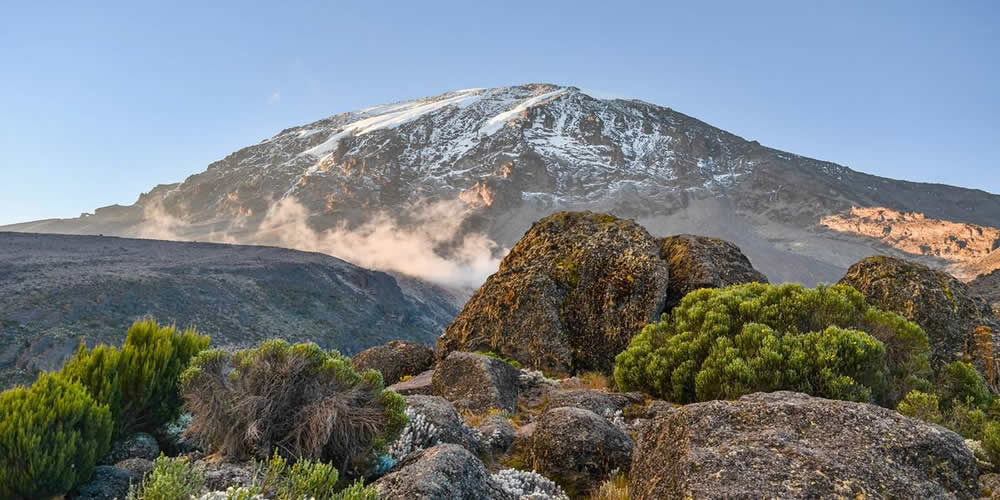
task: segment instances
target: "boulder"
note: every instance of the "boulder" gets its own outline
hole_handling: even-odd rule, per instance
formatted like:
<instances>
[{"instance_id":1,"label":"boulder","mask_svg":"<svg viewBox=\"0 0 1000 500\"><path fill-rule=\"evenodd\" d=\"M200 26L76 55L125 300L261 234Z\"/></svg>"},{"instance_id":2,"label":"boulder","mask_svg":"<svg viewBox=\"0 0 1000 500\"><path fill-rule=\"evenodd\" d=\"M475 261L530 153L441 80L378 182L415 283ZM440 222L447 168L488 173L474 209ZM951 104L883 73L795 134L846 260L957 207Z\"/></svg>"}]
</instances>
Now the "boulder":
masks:
<instances>
[{"instance_id":1,"label":"boulder","mask_svg":"<svg viewBox=\"0 0 1000 500\"><path fill-rule=\"evenodd\" d=\"M140 458L148 460L154 460L160 455L160 449L156 439L151 434L141 432L132 434L112 443L110 451L101 459L100 464L105 465L110 465L131 458Z\"/></svg>"},{"instance_id":2,"label":"boulder","mask_svg":"<svg viewBox=\"0 0 1000 500\"><path fill-rule=\"evenodd\" d=\"M380 498L427 500L514 500L513 495L507 493L494 481L484 465L477 457L463 447L453 444L441 444L409 455L395 466L390 472L373 483Z\"/></svg>"},{"instance_id":3,"label":"boulder","mask_svg":"<svg viewBox=\"0 0 1000 500\"><path fill-rule=\"evenodd\" d=\"M518 361L525 367L563 375L590 370L611 371L615 357L645 325L659 316L663 309L668 281L667 264L659 257L659 244L644 228L632 221L589 212L561 212L537 221L503 260L497 273L488 278L438 340L437 357L442 360L454 351L491 351Z\"/></svg>"},{"instance_id":4,"label":"boulder","mask_svg":"<svg viewBox=\"0 0 1000 500\"><path fill-rule=\"evenodd\" d=\"M870 304L881 309L899 314L921 326L929 338L935 363L939 365L962 359L964 354L969 351L976 327L984 325L993 327L995 319L988 307L979 297L970 292L968 286L944 272L935 270L923 265L885 256L868 257L853 265L839 283L852 286L861 292Z\"/></svg>"},{"instance_id":5,"label":"boulder","mask_svg":"<svg viewBox=\"0 0 1000 500\"><path fill-rule=\"evenodd\" d=\"M986 301L994 315L1000 320L1000 268L987 274L981 274L973 280L968 283L969 288L977 295Z\"/></svg>"},{"instance_id":6,"label":"boulder","mask_svg":"<svg viewBox=\"0 0 1000 500\"><path fill-rule=\"evenodd\" d=\"M562 407L549 410L540 416L532 436L531 455L536 470L557 483L572 497L585 495L593 490L615 470L627 471L630 464L633 445L632 439L621 430L612 425L607 419L591 411L579 408Z\"/></svg>"},{"instance_id":7,"label":"boulder","mask_svg":"<svg viewBox=\"0 0 1000 500\"><path fill-rule=\"evenodd\" d=\"M209 491L224 491L230 487L235 487L246 486L252 484L254 476L252 462L237 463L229 462L221 462L214 460L199 460L194 465L202 468L204 472L205 486Z\"/></svg>"},{"instance_id":8,"label":"boulder","mask_svg":"<svg viewBox=\"0 0 1000 500\"><path fill-rule=\"evenodd\" d=\"M433 394L440 396L454 403L458 409L468 410L474 413L485 413L492 409L498 409L511 413L517 409L520 371L505 361L489 356L465 352L454 352L438 364L433 375L432 386Z\"/></svg>"},{"instance_id":9,"label":"boulder","mask_svg":"<svg viewBox=\"0 0 1000 500\"><path fill-rule=\"evenodd\" d=\"M720 400L686 405L657 416L650 425L642 426L634 449L629 478L634 498L757 498L763 493L775 498L978 498L976 459L957 433L904 416L894 411L868 404L823 399L792 392L754 393L734 401Z\"/></svg>"},{"instance_id":10,"label":"boulder","mask_svg":"<svg viewBox=\"0 0 1000 500\"><path fill-rule=\"evenodd\" d=\"M494 456L503 455L510 449L514 442L517 431L508 419L502 415L494 414L486 417L475 429L483 435L483 446L487 452Z\"/></svg>"},{"instance_id":11,"label":"boulder","mask_svg":"<svg viewBox=\"0 0 1000 500\"><path fill-rule=\"evenodd\" d=\"M382 373L385 384L390 385L399 382L403 377L408 375L413 376L430 369L434 362L434 355L433 350L423 345L406 341L391 341L386 344L367 349L356 355L353 359L354 368L359 371L373 369Z\"/></svg>"},{"instance_id":12,"label":"boulder","mask_svg":"<svg viewBox=\"0 0 1000 500\"><path fill-rule=\"evenodd\" d=\"M670 278L667 289L665 312L671 311L686 294L701 288L721 288L729 286L754 282L768 283L766 276L756 269L737 246L725 240L705 236L687 235L678 235L661 239L660 256L667 262Z\"/></svg>"},{"instance_id":13,"label":"boulder","mask_svg":"<svg viewBox=\"0 0 1000 500\"><path fill-rule=\"evenodd\" d=\"M427 421L437 429L439 443L457 444L464 447L474 453L479 454L482 450L482 445L473 431L466 426L452 403L439 396L418 395L404 396L408 406L418 413L422 414Z\"/></svg>"},{"instance_id":14,"label":"boulder","mask_svg":"<svg viewBox=\"0 0 1000 500\"><path fill-rule=\"evenodd\" d=\"M603 416L607 411L612 413L623 410L630 405L643 404L645 397L640 393L626 393L608 392L597 390L577 389L575 390L556 390L548 393L548 407L552 408L563 407L572 407L586 409Z\"/></svg>"},{"instance_id":15,"label":"boulder","mask_svg":"<svg viewBox=\"0 0 1000 500\"><path fill-rule=\"evenodd\" d=\"M130 486L133 482L138 484L141 480L141 476L132 473L112 466L100 465L95 468L93 478L88 482L78 486L68 494L68 498L83 500L125 500Z\"/></svg>"},{"instance_id":16,"label":"boulder","mask_svg":"<svg viewBox=\"0 0 1000 500\"><path fill-rule=\"evenodd\" d=\"M434 370L427 370L405 381L398 382L387 387L390 390L392 390L403 396L412 395L428 395L432 394L432 383Z\"/></svg>"},{"instance_id":17,"label":"boulder","mask_svg":"<svg viewBox=\"0 0 1000 500\"><path fill-rule=\"evenodd\" d=\"M133 477L143 478L147 474L153 470L154 466L154 462L143 458L130 458L119 462L114 465L118 469L126 471L133 475Z\"/></svg>"}]
</instances>

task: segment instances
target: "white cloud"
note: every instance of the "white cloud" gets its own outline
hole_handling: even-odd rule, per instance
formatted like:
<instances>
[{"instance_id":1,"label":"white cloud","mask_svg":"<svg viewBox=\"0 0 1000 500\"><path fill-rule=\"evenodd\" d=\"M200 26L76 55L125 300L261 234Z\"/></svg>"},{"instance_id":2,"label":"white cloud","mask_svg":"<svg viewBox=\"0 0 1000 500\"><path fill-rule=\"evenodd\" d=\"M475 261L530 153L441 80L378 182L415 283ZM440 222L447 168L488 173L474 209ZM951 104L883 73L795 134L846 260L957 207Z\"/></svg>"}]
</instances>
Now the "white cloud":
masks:
<instances>
[{"instance_id":1,"label":"white cloud","mask_svg":"<svg viewBox=\"0 0 1000 500\"><path fill-rule=\"evenodd\" d=\"M275 91L268 99L268 103L271 104L275 104L279 102L281 98L280 91Z\"/></svg>"}]
</instances>

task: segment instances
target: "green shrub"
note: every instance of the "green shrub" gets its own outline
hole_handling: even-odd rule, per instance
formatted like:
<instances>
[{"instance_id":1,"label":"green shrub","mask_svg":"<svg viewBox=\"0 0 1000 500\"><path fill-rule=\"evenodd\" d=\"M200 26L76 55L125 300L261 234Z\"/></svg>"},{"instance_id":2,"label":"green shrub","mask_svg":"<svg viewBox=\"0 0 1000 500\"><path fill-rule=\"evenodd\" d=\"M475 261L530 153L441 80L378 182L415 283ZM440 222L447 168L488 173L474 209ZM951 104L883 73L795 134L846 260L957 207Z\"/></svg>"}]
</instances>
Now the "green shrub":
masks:
<instances>
[{"instance_id":1,"label":"green shrub","mask_svg":"<svg viewBox=\"0 0 1000 500\"><path fill-rule=\"evenodd\" d=\"M963 403L954 403L944 422L945 426L968 439L981 440L983 428L988 420L986 412L969 404Z\"/></svg>"},{"instance_id":2,"label":"green shrub","mask_svg":"<svg viewBox=\"0 0 1000 500\"><path fill-rule=\"evenodd\" d=\"M203 470L191 462L190 458L185 456L170 458L162 455L154 461L154 468L145 478L140 485L134 485L129 489L127 500L188 500L201 494L205 484L205 479Z\"/></svg>"},{"instance_id":3,"label":"green shrub","mask_svg":"<svg viewBox=\"0 0 1000 500\"><path fill-rule=\"evenodd\" d=\"M179 416L182 406L178 386L179 376L196 354L208 346L209 338L191 330L180 333L173 327L162 327L152 320L134 322L121 349L100 345L89 351L82 343L75 355L59 370L59 375L82 383L94 398L110 408L118 435L151 430Z\"/></svg>"},{"instance_id":4,"label":"green shrub","mask_svg":"<svg viewBox=\"0 0 1000 500\"><path fill-rule=\"evenodd\" d=\"M112 419L108 407L95 402L82 385L43 373L31 387L16 387L0 394L0 498L47 498L65 494L75 485L90 478L97 460L108 448L112 431Z\"/></svg>"},{"instance_id":5,"label":"green shrub","mask_svg":"<svg viewBox=\"0 0 1000 500\"><path fill-rule=\"evenodd\" d=\"M983 426L982 445L992 464L1000 464L1000 422L994 421L990 421Z\"/></svg>"},{"instance_id":6,"label":"green shrub","mask_svg":"<svg viewBox=\"0 0 1000 500\"><path fill-rule=\"evenodd\" d=\"M942 423L943 419L942 415L939 409L939 401L936 395L914 390L907 394L905 398L897 405L897 411L902 414L909 417L918 419L929 423L938 424Z\"/></svg>"},{"instance_id":7,"label":"green shrub","mask_svg":"<svg viewBox=\"0 0 1000 500\"><path fill-rule=\"evenodd\" d=\"M943 367L938 375L936 387L944 406L949 407L953 404L963 403L978 408L988 408L994 399L992 394L984 378L972 364L961 361L956 361Z\"/></svg>"},{"instance_id":8,"label":"green shrub","mask_svg":"<svg viewBox=\"0 0 1000 500\"><path fill-rule=\"evenodd\" d=\"M208 448L225 456L268 458L274 453L293 460L305 459L335 463L342 472L352 465L364 465L374 456L373 451L383 449L396 438L405 424L405 401L396 393L384 389L382 375L372 369L359 374L353 369L351 360L335 351L326 352L314 344L290 344L273 339L255 348L231 353L215 350L200 353L181 377L183 397L193 419L187 433Z\"/></svg>"},{"instance_id":9,"label":"green shrub","mask_svg":"<svg viewBox=\"0 0 1000 500\"><path fill-rule=\"evenodd\" d=\"M718 398L734 398L751 392L789 389L825 397L863 401L870 399L890 407L911 390L929 388L930 350L927 337L919 327L897 315L869 307L860 293L844 285L808 289L796 284L770 285L756 283L719 289L701 289L687 295L673 311L672 315L645 327L616 359L615 378L620 391L640 390L672 402L687 403Z\"/></svg>"}]
</instances>

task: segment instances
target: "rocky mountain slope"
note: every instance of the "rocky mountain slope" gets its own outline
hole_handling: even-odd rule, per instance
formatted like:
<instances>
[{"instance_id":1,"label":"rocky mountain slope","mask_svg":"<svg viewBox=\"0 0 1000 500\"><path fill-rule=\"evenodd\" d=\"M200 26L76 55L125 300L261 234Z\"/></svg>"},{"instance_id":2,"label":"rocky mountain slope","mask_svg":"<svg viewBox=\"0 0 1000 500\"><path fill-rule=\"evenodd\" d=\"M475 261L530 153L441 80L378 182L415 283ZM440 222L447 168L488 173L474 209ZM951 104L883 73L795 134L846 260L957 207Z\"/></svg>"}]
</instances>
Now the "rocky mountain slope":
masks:
<instances>
[{"instance_id":1,"label":"rocky mountain slope","mask_svg":"<svg viewBox=\"0 0 1000 500\"><path fill-rule=\"evenodd\" d=\"M1000 196L977 190L880 178L842 166L765 147L665 107L636 100L598 99L575 87L533 84L489 89L469 89L346 113L282 131L273 137L233 153L182 182L154 187L133 205L106 207L79 218L41 221L6 227L18 231L129 235L178 239L270 243L333 254L365 266L414 273L398 255L381 255L387 226L395 244L412 236L413 228L435 227L421 248L462 264L452 273L475 285L496 268L496 258L523 234L533 220L557 211L590 209L636 219L655 235L693 233L724 238L737 244L772 281L834 281L854 262L873 253L904 254L874 237L844 235L819 225L823 217L848 213L852 207L883 207L900 212L920 212L928 218L987 226L1000 219ZM925 261L942 266L948 262L930 258Z\"/></svg>"},{"instance_id":2,"label":"rocky mountain slope","mask_svg":"<svg viewBox=\"0 0 1000 500\"><path fill-rule=\"evenodd\" d=\"M950 272L960 278L970 280L981 274L989 272L997 268L996 262L1000 256L1000 229L971 224L953 222L928 218L921 213L903 213L880 207L863 208L852 207L849 214L822 217L820 224L836 231L856 234L879 240L888 246L901 250L909 254L936 257L953 263L949 268Z\"/></svg>"},{"instance_id":3,"label":"rocky mountain slope","mask_svg":"<svg viewBox=\"0 0 1000 500\"><path fill-rule=\"evenodd\" d=\"M274 336L294 341L315 341L323 347L340 349L348 355L392 339L406 339L429 344L455 315L463 297L455 298L439 287L424 283L402 283L389 274L364 269L325 255L276 248L142 240L105 237L0 233L0 387L31 380L36 370L56 368L81 342L120 344L130 324L138 317L152 315L162 322L196 326L200 332L210 334L217 345L249 345Z\"/></svg>"}]
</instances>

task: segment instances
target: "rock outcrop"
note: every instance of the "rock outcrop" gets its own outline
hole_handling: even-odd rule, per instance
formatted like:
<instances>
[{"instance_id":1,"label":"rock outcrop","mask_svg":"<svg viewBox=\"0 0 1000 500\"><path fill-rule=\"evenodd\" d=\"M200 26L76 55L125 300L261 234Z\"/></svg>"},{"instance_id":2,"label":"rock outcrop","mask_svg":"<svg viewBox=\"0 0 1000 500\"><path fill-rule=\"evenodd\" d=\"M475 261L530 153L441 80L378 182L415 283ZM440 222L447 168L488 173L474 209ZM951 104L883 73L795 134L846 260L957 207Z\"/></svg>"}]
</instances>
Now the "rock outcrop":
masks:
<instances>
[{"instance_id":1,"label":"rock outcrop","mask_svg":"<svg viewBox=\"0 0 1000 500\"><path fill-rule=\"evenodd\" d=\"M453 444L441 444L407 456L387 474L373 483L380 498L396 499L445 500L515 500L513 496L507 493L494 482L482 462L474 455L463 447Z\"/></svg>"},{"instance_id":2,"label":"rock outcrop","mask_svg":"<svg viewBox=\"0 0 1000 500\"><path fill-rule=\"evenodd\" d=\"M969 287L973 292L981 297L989 304L994 315L1000 320L1000 269L987 274L981 275L969 283Z\"/></svg>"},{"instance_id":3,"label":"rock outcrop","mask_svg":"<svg viewBox=\"0 0 1000 500\"><path fill-rule=\"evenodd\" d=\"M518 361L526 367L567 374L585 370L610 371L615 357L644 325L657 318L663 309L668 281L667 265L660 257L657 241L635 222L588 212L562 212L537 221L504 259L499 268L476 293L439 339L437 353L440 360L455 351L493 351Z\"/></svg>"},{"instance_id":4,"label":"rock outcrop","mask_svg":"<svg viewBox=\"0 0 1000 500\"><path fill-rule=\"evenodd\" d=\"M432 389L432 385L434 370L427 370L407 380L398 382L387 387L387 388L405 396L418 394L429 395L433 393Z\"/></svg>"},{"instance_id":5,"label":"rock outcrop","mask_svg":"<svg viewBox=\"0 0 1000 500\"><path fill-rule=\"evenodd\" d=\"M573 497L584 495L591 491L614 470L626 471L630 464L633 445L632 439L601 416L582 408L562 407L548 410L539 417L531 442L531 454L536 470L556 482Z\"/></svg>"},{"instance_id":6,"label":"rock outcrop","mask_svg":"<svg viewBox=\"0 0 1000 500\"><path fill-rule=\"evenodd\" d=\"M895 411L867 404L827 400L792 392L755 393L733 401L714 401L687 405L657 416L649 425L643 426L633 454L629 476L634 499L685 498L755 498L761 496L780 498L979 498L977 461L960 436L944 428L902 416Z\"/></svg>"},{"instance_id":7,"label":"rock outcrop","mask_svg":"<svg viewBox=\"0 0 1000 500\"><path fill-rule=\"evenodd\" d=\"M701 288L722 288L728 286L753 282L768 283L766 276L752 266L750 261L736 245L722 239L692 235L678 235L664 238L661 243L661 257L668 263L670 280L668 285L665 312L671 311L686 294Z\"/></svg>"},{"instance_id":8,"label":"rock outcrop","mask_svg":"<svg viewBox=\"0 0 1000 500\"><path fill-rule=\"evenodd\" d=\"M869 304L884 310L900 314L923 328L929 338L935 362L941 364L960 359L970 348L976 327L984 325L993 327L995 319L984 302L971 292L968 286L951 276L923 265L885 256L877 256L864 259L851 267L840 283L854 287L865 296Z\"/></svg>"},{"instance_id":9,"label":"rock outcrop","mask_svg":"<svg viewBox=\"0 0 1000 500\"><path fill-rule=\"evenodd\" d=\"M397 383L405 376L412 376L417 375L431 368L434 362L434 351L423 345L406 341L391 341L383 345L372 347L361 352L353 358L354 368L359 371L373 369L382 373L385 384L389 385Z\"/></svg>"},{"instance_id":10,"label":"rock outcrop","mask_svg":"<svg viewBox=\"0 0 1000 500\"><path fill-rule=\"evenodd\" d=\"M490 356L465 352L453 352L438 364L433 375L432 386L433 393L454 403L457 408L471 411L475 413L485 413L492 409L499 409L511 413L516 410L518 400L520 371L504 361Z\"/></svg>"},{"instance_id":11,"label":"rock outcrop","mask_svg":"<svg viewBox=\"0 0 1000 500\"><path fill-rule=\"evenodd\" d=\"M131 483L141 481L142 476L138 474L112 466L100 465L95 468L92 479L86 483L78 486L68 494L68 498L82 500L120 500L125 499Z\"/></svg>"}]
</instances>

